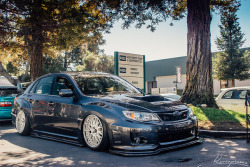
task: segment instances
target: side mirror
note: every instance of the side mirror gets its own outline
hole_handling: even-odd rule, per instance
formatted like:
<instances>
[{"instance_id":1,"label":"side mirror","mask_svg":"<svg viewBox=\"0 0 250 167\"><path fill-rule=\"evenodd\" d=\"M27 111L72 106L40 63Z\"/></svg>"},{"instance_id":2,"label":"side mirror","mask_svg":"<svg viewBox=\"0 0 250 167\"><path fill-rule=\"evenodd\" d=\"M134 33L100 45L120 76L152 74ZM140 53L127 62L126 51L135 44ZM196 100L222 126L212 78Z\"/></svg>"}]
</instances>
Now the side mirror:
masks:
<instances>
[{"instance_id":1,"label":"side mirror","mask_svg":"<svg viewBox=\"0 0 250 167\"><path fill-rule=\"evenodd\" d=\"M19 93L23 93L23 89L21 83L18 83L17 86L17 90Z\"/></svg>"},{"instance_id":2,"label":"side mirror","mask_svg":"<svg viewBox=\"0 0 250 167\"><path fill-rule=\"evenodd\" d=\"M64 97L72 97L74 94L72 90L68 89L61 89L59 92L59 96Z\"/></svg>"}]
</instances>

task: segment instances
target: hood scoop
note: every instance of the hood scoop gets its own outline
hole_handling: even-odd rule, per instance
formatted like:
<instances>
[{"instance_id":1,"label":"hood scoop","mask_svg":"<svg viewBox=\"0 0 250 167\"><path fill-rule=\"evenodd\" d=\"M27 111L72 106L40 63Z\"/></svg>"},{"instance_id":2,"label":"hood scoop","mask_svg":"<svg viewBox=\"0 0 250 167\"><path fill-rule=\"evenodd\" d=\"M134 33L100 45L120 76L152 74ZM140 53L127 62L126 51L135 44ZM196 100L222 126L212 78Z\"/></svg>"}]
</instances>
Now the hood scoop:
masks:
<instances>
[{"instance_id":1,"label":"hood scoop","mask_svg":"<svg viewBox=\"0 0 250 167\"><path fill-rule=\"evenodd\" d=\"M135 97L130 97L138 100L140 100L148 102L153 102L164 101L165 100L163 96L133 96Z\"/></svg>"}]
</instances>

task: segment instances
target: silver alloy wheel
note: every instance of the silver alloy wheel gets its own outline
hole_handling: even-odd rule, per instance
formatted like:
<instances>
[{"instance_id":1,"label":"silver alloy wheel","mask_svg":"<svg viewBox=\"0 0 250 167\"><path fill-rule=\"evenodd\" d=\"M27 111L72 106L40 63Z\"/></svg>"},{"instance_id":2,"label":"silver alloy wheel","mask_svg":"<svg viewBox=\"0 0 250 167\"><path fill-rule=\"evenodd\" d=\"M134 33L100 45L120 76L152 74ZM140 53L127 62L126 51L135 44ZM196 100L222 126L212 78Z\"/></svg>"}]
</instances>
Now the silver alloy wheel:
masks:
<instances>
[{"instance_id":1,"label":"silver alloy wheel","mask_svg":"<svg viewBox=\"0 0 250 167\"><path fill-rule=\"evenodd\" d=\"M101 143L103 139L103 126L101 120L95 115L89 115L85 120L83 126L83 132L85 141L89 147L95 148L98 147Z\"/></svg>"},{"instance_id":2,"label":"silver alloy wheel","mask_svg":"<svg viewBox=\"0 0 250 167\"><path fill-rule=\"evenodd\" d=\"M19 133L22 133L23 132L25 127L26 121L25 113L21 110L20 110L17 115L16 120L16 128Z\"/></svg>"}]
</instances>

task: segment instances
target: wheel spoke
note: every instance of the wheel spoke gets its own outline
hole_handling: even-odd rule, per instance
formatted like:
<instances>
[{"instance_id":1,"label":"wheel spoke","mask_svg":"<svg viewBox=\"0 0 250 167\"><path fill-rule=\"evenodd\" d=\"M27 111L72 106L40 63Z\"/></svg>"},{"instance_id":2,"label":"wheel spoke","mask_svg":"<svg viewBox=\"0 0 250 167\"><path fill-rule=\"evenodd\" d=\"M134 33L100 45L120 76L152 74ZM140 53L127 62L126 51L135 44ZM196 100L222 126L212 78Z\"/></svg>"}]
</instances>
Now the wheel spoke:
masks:
<instances>
[{"instance_id":1,"label":"wheel spoke","mask_svg":"<svg viewBox=\"0 0 250 167\"><path fill-rule=\"evenodd\" d=\"M25 122L26 120L24 112L22 110L18 112L16 120L16 127L18 132L21 133L22 133L25 127Z\"/></svg>"},{"instance_id":2,"label":"wheel spoke","mask_svg":"<svg viewBox=\"0 0 250 167\"><path fill-rule=\"evenodd\" d=\"M89 146L95 148L93 147L97 147L101 144L103 137L103 126L100 119L96 116L94 115L90 115L85 119L83 128L84 126L83 132L85 141Z\"/></svg>"}]
</instances>

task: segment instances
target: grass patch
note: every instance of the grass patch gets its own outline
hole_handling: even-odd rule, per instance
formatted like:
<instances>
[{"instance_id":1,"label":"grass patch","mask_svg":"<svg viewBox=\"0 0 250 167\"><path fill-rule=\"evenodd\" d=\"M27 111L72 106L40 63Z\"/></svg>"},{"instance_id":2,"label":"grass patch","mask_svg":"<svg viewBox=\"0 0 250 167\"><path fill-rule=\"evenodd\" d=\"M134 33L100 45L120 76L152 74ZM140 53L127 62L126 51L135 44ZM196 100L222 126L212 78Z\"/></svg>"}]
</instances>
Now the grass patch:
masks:
<instances>
[{"instance_id":1,"label":"grass patch","mask_svg":"<svg viewBox=\"0 0 250 167\"><path fill-rule=\"evenodd\" d=\"M196 115L200 125L203 126L200 128L209 129L218 129L222 130L233 129L244 129L246 126L246 115L243 113L236 112L231 110L226 110L224 109L222 110L214 108L202 108L191 106L190 106L192 109L194 113L194 115Z\"/></svg>"}]
</instances>

